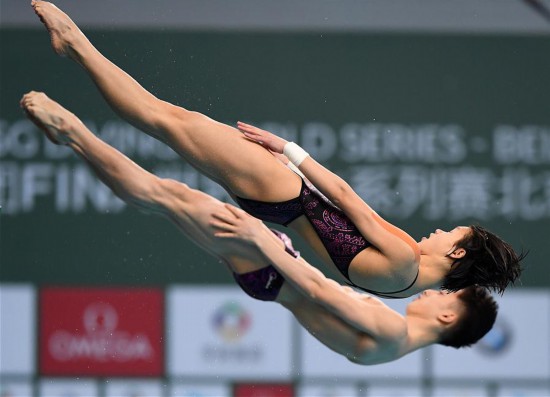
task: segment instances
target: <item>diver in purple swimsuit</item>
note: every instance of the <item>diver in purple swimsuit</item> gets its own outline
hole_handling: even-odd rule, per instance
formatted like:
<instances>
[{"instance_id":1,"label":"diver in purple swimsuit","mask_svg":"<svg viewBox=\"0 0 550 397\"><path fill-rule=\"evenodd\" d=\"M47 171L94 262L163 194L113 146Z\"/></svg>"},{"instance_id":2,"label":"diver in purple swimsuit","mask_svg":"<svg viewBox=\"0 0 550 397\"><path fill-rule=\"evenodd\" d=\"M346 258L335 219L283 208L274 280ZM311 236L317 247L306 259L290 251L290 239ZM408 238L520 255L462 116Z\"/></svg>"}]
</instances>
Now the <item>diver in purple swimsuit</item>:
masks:
<instances>
[{"instance_id":1,"label":"diver in purple swimsuit","mask_svg":"<svg viewBox=\"0 0 550 397\"><path fill-rule=\"evenodd\" d=\"M50 34L51 43L55 52L76 62L87 73L108 103L117 114L137 128L167 144L192 166L221 185L251 213L264 219L288 225L306 240L339 282L356 285L368 291L377 291L381 296L406 297L430 288L456 290L474 284L486 286L501 292L519 277L521 256L517 255L511 246L492 233L478 226L458 227L446 233L438 229L427 238L417 242L404 231L382 219L340 178L298 150L286 154L301 162L299 169L318 191L329 199L330 203L324 201L319 194L308 186L304 187L301 177L287 167L268 148L279 154L283 152L284 142L266 132L241 123L238 130L195 111L171 104L156 97L147 91L134 79L101 54L68 16L52 4L42 1L33 1L32 6ZM252 140L264 142L264 148Z\"/></svg>"},{"instance_id":2,"label":"diver in purple swimsuit","mask_svg":"<svg viewBox=\"0 0 550 397\"><path fill-rule=\"evenodd\" d=\"M296 318L312 335L329 348L356 363L369 365L392 361L419 348L435 343L456 347L468 346L481 338L492 326L496 318L497 304L484 288L472 287L453 293L431 290L424 293L408 305L406 315L402 316L378 300L343 286L327 278L301 258L293 248L289 238L282 233L270 230L260 221L241 210L176 181L159 178L140 167L115 149L94 136L78 118L42 93L32 92L23 97L21 105L29 117L54 143L67 145L88 164L103 182L124 201L146 213L161 215L169 219L194 242L226 264L243 290L256 299L277 302L292 312Z\"/></svg>"},{"instance_id":3,"label":"diver in purple swimsuit","mask_svg":"<svg viewBox=\"0 0 550 397\"><path fill-rule=\"evenodd\" d=\"M369 293L386 298L394 298L396 294L404 293L414 285L418 277L418 270L412 282L406 287L398 291L386 292L380 292L361 287L351 282L348 271L351 262L358 253L372 245L363 237L356 227L344 213L313 188L308 186L306 181L302 178L302 187L297 198L280 203L269 203L236 197L236 201L242 209L262 220L280 224L286 226L299 217L303 215L307 217L337 268L348 281L348 284Z\"/></svg>"},{"instance_id":4,"label":"diver in purple swimsuit","mask_svg":"<svg viewBox=\"0 0 550 397\"><path fill-rule=\"evenodd\" d=\"M366 292L386 298L405 297L426 287L435 273L439 280L429 287L435 288L444 279L440 287L453 291L474 284L483 285L502 293L508 284L514 282L521 273L520 262L525 254L518 256L510 245L480 226L458 227L448 232L438 229L428 238L424 237L419 243L415 243L405 232L384 220L377 214L340 178L316 162L300 147L293 142L289 142L269 132L239 121L238 128L247 138L256 142L274 153L302 178L302 187L299 196L281 203L260 201L236 197L237 203L249 213L265 221L269 221L287 226L295 219L304 215L323 244L332 261L349 284ZM403 252L412 251L415 259L396 259L389 261L388 271L400 270L398 263L407 268L416 267L415 276L407 286L399 290L382 292L360 286L351 281L350 270L355 259L362 251L371 248L371 252L364 255L366 261L373 267L377 261L388 263L389 255L384 252L394 251L399 243ZM428 253L438 251L449 259L450 271L444 272L432 271L432 275L425 275L428 271L421 272L422 268L430 267L434 262ZM389 242L372 233L377 228L395 236L397 240ZM319 190L326 194L332 201L323 195ZM417 284L419 276L423 279ZM497 268L489 270L492 265ZM373 236L367 239L363 236ZM490 272L501 273L496 275Z\"/></svg>"}]
</instances>

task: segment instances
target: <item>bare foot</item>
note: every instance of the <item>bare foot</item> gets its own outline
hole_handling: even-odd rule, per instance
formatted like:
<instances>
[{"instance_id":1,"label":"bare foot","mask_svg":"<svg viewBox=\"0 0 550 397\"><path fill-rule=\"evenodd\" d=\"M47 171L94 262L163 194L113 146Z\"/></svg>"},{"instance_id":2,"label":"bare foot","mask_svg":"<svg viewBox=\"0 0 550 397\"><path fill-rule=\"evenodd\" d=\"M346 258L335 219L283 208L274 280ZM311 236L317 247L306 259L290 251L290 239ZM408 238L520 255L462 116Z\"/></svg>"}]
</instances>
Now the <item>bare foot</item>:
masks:
<instances>
[{"instance_id":1,"label":"bare foot","mask_svg":"<svg viewBox=\"0 0 550 397\"><path fill-rule=\"evenodd\" d=\"M46 27L50 35L52 47L58 55L65 56L74 57L74 47L78 41L85 37L75 23L62 11L53 4L45 1L32 0L31 4L35 12Z\"/></svg>"},{"instance_id":2,"label":"bare foot","mask_svg":"<svg viewBox=\"0 0 550 397\"><path fill-rule=\"evenodd\" d=\"M72 142L71 135L77 125L81 123L75 115L64 108L56 102L52 100L43 93L32 91L23 96L20 102L21 107L24 109L28 116L40 129L44 131L48 138L54 143L60 145L67 145Z\"/></svg>"}]
</instances>

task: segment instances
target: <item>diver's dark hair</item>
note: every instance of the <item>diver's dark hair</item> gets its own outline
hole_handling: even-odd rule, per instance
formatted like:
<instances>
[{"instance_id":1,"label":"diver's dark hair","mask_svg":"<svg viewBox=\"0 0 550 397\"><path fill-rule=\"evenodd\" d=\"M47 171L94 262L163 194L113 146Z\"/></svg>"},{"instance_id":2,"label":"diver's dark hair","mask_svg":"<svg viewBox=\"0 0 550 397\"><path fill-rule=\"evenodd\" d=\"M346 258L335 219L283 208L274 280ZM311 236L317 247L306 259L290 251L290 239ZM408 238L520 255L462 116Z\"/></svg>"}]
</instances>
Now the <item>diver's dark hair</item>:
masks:
<instances>
[{"instance_id":1,"label":"diver's dark hair","mask_svg":"<svg viewBox=\"0 0 550 397\"><path fill-rule=\"evenodd\" d=\"M461 314L457 323L444 333L438 342L439 344L456 348L467 347L475 343L485 335L493 326L496 319L498 309L498 305L486 288L478 286L470 286L459 292L459 299L464 307L464 312Z\"/></svg>"},{"instance_id":2,"label":"diver's dark hair","mask_svg":"<svg viewBox=\"0 0 550 397\"><path fill-rule=\"evenodd\" d=\"M509 243L480 226L472 225L469 233L455 244L456 249L463 248L466 254L461 258L454 260L449 271L444 280L442 288L452 291L456 291L472 285L479 285L502 294L509 284L513 284L519 277L522 270L520 262L525 258L526 253L517 254Z\"/></svg>"}]
</instances>

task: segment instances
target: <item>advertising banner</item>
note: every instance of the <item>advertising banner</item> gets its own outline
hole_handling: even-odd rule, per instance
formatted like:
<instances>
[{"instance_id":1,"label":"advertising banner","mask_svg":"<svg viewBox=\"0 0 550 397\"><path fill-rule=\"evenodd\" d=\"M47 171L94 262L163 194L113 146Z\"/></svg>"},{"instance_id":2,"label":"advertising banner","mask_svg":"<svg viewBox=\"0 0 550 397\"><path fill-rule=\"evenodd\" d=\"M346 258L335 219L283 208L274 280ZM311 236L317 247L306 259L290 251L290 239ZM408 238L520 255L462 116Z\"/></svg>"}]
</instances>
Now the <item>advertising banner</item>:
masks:
<instances>
[{"instance_id":1,"label":"advertising banner","mask_svg":"<svg viewBox=\"0 0 550 397\"><path fill-rule=\"evenodd\" d=\"M30 382L2 381L0 384L0 396L5 397L28 397L33 395L33 387Z\"/></svg>"},{"instance_id":2,"label":"advertising banner","mask_svg":"<svg viewBox=\"0 0 550 397\"><path fill-rule=\"evenodd\" d=\"M35 357L37 320L36 317L36 294L35 289L31 285L11 284L1 284L0 290L0 374L5 375L33 375L36 367Z\"/></svg>"},{"instance_id":3,"label":"advertising banner","mask_svg":"<svg viewBox=\"0 0 550 397\"><path fill-rule=\"evenodd\" d=\"M367 391L366 395L370 397L424 397L425 395L422 390L419 384L402 386L380 385L370 385L367 387ZM435 393L434 396L438 396Z\"/></svg>"},{"instance_id":4,"label":"advertising banner","mask_svg":"<svg viewBox=\"0 0 550 397\"><path fill-rule=\"evenodd\" d=\"M497 397L550 397L550 387L546 386L538 386L540 387L532 386L514 386L516 387L508 386L502 386L497 393Z\"/></svg>"},{"instance_id":5,"label":"advertising banner","mask_svg":"<svg viewBox=\"0 0 550 397\"><path fill-rule=\"evenodd\" d=\"M229 383L225 383L215 384L214 382L204 383L189 383L185 383L173 384L169 395L171 397L232 397L232 389Z\"/></svg>"},{"instance_id":6,"label":"advertising banner","mask_svg":"<svg viewBox=\"0 0 550 397\"><path fill-rule=\"evenodd\" d=\"M331 382L325 382L307 383L303 382L297 388L297 397L362 397L363 395L364 389L355 384L358 382L351 382L348 384L342 384L342 382L338 382L338 384Z\"/></svg>"},{"instance_id":7,"label":"advertising banner","mask_svg":"<svg viewBox=\"0 0 550 397\"><path fill-rule=\"evenodd\" d=\"M260 384L249 383L245 384L237 384L234 386L233 397L294 397L294 386L289 384Z\"/></svg>"},{"instance_id":8,"label":"advertising banner","mask_svg":"<svg viewBox=\"0 0 550 397\"><path fill-rule=\"evenodd\" d=\"M99 388L96 380L89 379L69 380L71 379L43 378L39 381L39 397L67 396L74 397L99 397Z\"/></svg>"},{"instance_id":9,"label":"advertising banner","mask_svg":"<svg viewBox=\"0 0 550 397\"><path fill-rule=\"evenodd\" d=\"M504 379L533 379L550 380L550 293L546 290L534 290L524 289L508 291L501 297L496 297L499 304L499 311L496 322L492 330L481 340L471 348L458 350L442 346L433 346L433 368L435 377L456 378L468 377L485 380L489 378Z\"/></svg>"},{"instance_id":10,"label":"advertising banner","mask_svg":"<svg viewBox=\"0 0 550 397\"><path fill-rule=\"evenodd\" d=\"M292 317L286 310L273 303L254 300L235 287L171 287L168 292L168 326L167 333L168 355L167 370L171 375L231 377L250 379L284 379L291 375L293 342L291 337Z\"/></svg>"},{"instance_id":11,"label":"advertising banner","mask_svg":"<svg viewBox=\"0 0 550 397\"><path fill-rule=\"evenodd\" d=\"M105 385L105 397L164 397L163 385L162 381L150 380L109 379Z\"/></svg>"},{"instance_id":12,"label":"advertising banner","mask_svg":"<svg viewBox=\"0 0 550 397\"><path fill-rule=\"evenodd\" d=\"M148 29L144 31L91 30L86 32L93 44L152 93L162 99L234 126L237 120L248 121L298 143L318 161L343 178L380 215L418 239L437 228L448 230L458 225L482 224L520 249L524 243L530 251L522 280L524 286L550 286L550 274L542 265L550 255L546 237L550 218L550 113L547 105L550 101L550 40L544 36L507 37L466 35L346 34L188 32ZM12 45L1 46L0 115L0 194L3 234L0 249L7 264L2 271L3 281L24 280L42 283L126 283L161 282L233 283L228 273L212 271L218 263L176 232L166 220L144 216L122 203L70 149L53 145L21 111L19 101L25 90L42 90L82 119L93 133L157 176L178 180L224 200L229 195L164 144L133 127L113 113L83 70L55 56L37 19L33 29L4 29L1 38ZM59 241L74 243L59 247ZM154 272L159 266L167 271Z\"/></svg>"},{"instance_id":13,"label":"advertising banner","mask_svg":"<svg viewBox=\"0 0 550 397\"><path fill-rule=\"evenodd\" d=\"M487 385L449 385L444 382L440 382L434 386L432 395L439 397L458 397L456 396L465 397L488 397L492 395L490 389Z\"/></svg>"},{"instance_id":14,"label":"advertising banner","mask_svg":"<svg viewBox=\"0 0 550 397\"><path fill-rule=\"evenodd\" d=\"M163 292L159 289L119 288L57 288L53 287L40 290L40 317L39 358L40 374L45 375L116 376L130 375L135 376L160 376L163 372L163 326Z\"/></svg>"}]
</instances>

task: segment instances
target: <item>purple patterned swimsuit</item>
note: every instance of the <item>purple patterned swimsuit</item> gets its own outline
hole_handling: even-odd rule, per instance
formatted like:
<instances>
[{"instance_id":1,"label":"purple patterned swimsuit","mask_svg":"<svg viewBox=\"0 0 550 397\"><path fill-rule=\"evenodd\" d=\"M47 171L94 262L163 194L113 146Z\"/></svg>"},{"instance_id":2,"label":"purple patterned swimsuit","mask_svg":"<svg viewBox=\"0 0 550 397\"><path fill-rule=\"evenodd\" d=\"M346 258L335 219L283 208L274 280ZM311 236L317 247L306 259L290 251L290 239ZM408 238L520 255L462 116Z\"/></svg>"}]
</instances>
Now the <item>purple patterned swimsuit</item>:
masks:
<instances>
[{"instance_id":1,"label":"purple patterned swimsuit","mask_svg":"<svg viewBox=\"0 0 550 397\"><path fill-rule=\"evenodd\" d=\"M276 270L274 266L271 265L251 272L241 274L233 273L234 278L244 292L256 299L266 301L274 301L276 298L284 282L283 276ZM274 234L285 243L285 251L295 258L299 257L299 252L294 249L290 238L285 234L273 229L271 229Z\"/></svg>"},{"instance_id":2,"label":"purple patterned swimsuit","mask_svg":"<svg viewBox=\"0 0 550 397\"><path fill-rule=\"evenodd\" d=\"M302 178L302 187L298 197L284 202L272 203L240 198L235 199L243 210L260 219L286 226L301 215L305 215L318 235L333 262L344 277L348 280L350 285L369 293L388 298L392 298L392 294L400 293L410 288L416 281L418 274L414 280L408 287L398 291L386 292L379 292L363 288L354 284L349 277L349 266L354 257L372 244L363 237L357 228L344 213L316 191L308 187L306 183Z\"/></svg>"},{"instance_id":3,"label":"purple patterned swimsuit","mask_svg":"<svg viewBox=\"0 0 550 397\"><path fill-rule=\"evenodd\" d=\"M365 240L356 227L343 212L315 191L309 188L303 179L299 197L284 202L272 203L240 198L235 199L243 210L260 219L286 226L301 215L305 215L315 230L334 263L342 274L349 280L348 268L353 258L361 251L372 245Z\"/></svg>"}]
</instances>

